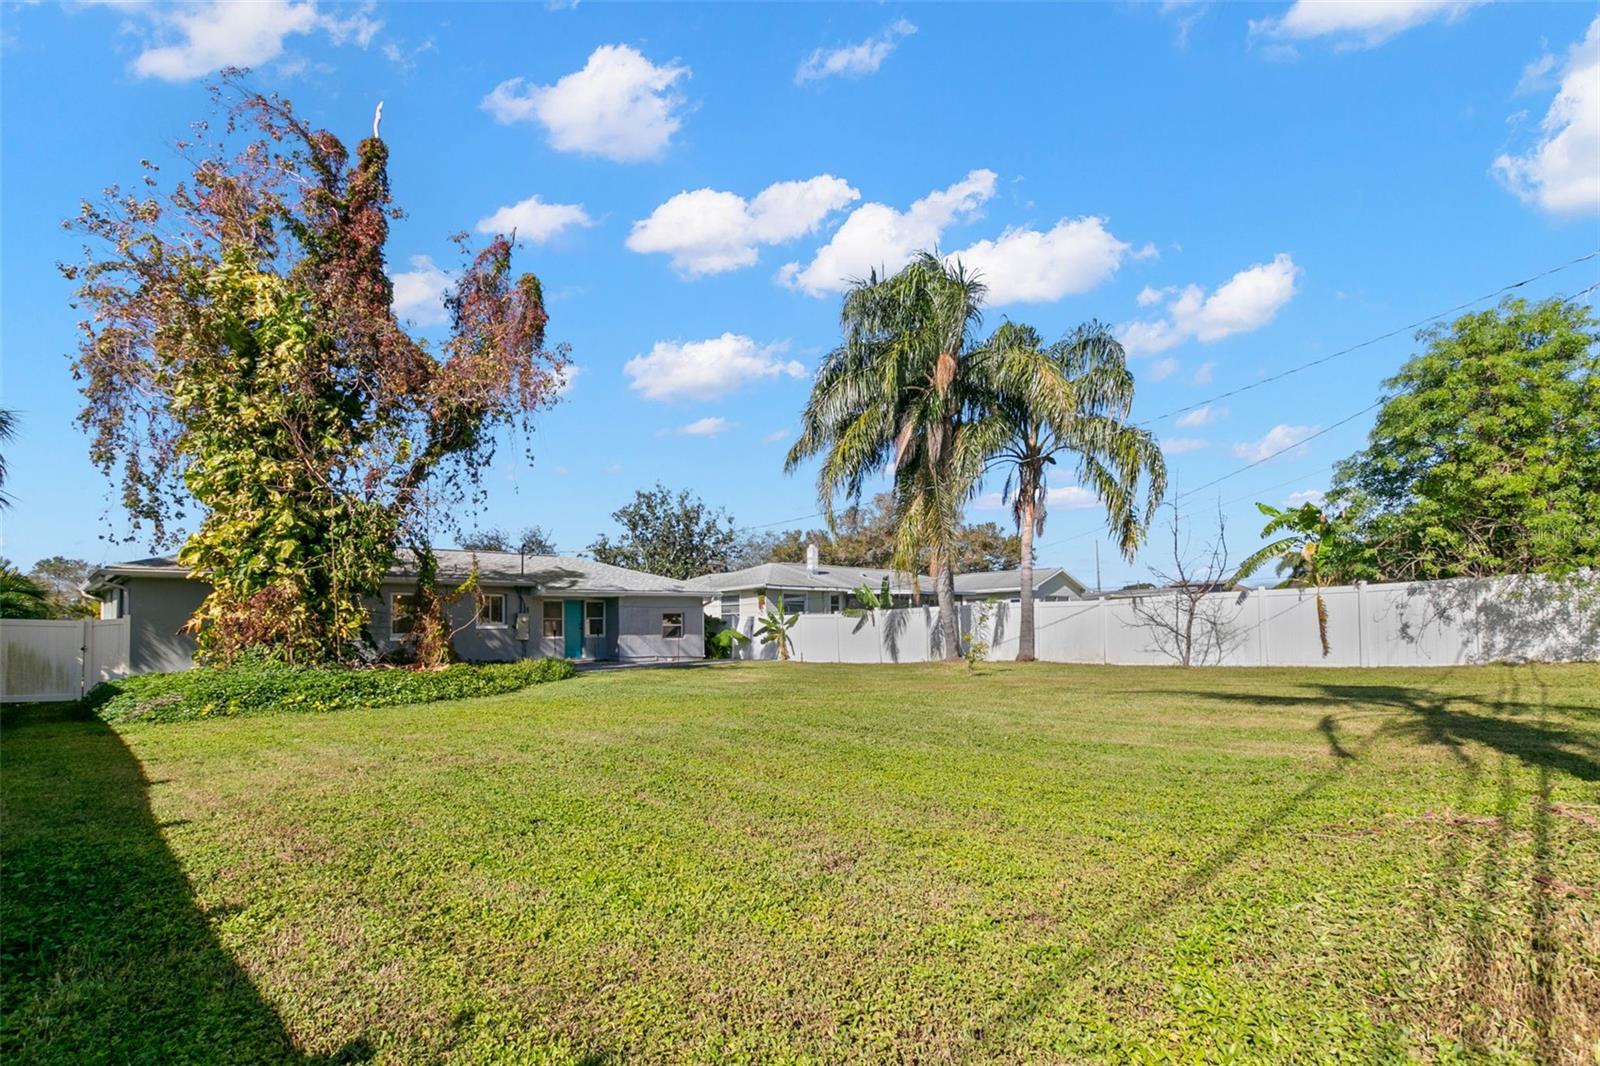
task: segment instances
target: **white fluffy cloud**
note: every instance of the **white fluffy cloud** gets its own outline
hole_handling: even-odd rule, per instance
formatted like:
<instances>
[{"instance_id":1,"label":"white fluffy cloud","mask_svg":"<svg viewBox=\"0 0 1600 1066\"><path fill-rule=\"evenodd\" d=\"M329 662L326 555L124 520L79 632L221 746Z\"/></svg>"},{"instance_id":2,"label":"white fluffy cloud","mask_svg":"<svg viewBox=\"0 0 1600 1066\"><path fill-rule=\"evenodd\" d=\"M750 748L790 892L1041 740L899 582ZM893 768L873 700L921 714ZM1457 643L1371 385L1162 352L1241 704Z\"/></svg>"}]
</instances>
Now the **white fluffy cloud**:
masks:
<instances>
[{"instance_id":1,"label":"white fluffy cloud","mask_svg":"<svg viewBox=\"0 0 1600 1066\"><path fill-rule=\"evenodd\" d=\"M876 72L895 50L902 39L917 32L917 27L902 17L881 33L856 44L832 49L815 49L799 66L795 75L796 85L836 76L858 78Z\"/></svg>"},{"instance_id":2,"label":"white fluffy cloud","mask_svg":"<svg viewBox=\"0 0 1600 1066\"><path fill-rule=\"evenodd\" d=\"M1048 508L1059 510L1082 510L1098 508L1102 505L1094 493L1080 486L1070 485L1047 489L1046 502ZM972 501L972 508L983 511L1009 510L1011 505L1005 502L1001 492L988 492L980 495Z\"/></svg>"},{"instance_id":3,"label":"white fluffy cloud","mask_svg":"<svg viewBox=\"0 0 1600 1066\"><path fill-rule=\"evenodd\" d=\"M708 416L678 427L674 432L682 435L697 436L717 436L732 427L733 423L722 417Z\"/></svg>"},{"instance_id":4,"label":"white fluffy cloud","mask_svg":"<svg viewBox=\"0 0 1600 1066\"><path fill-rule=\"evenodd\" d=\"M1102 505L1093 492L1079 486L1063 486L1047 490L1047 505L1051 508L1062 510L1076 510L1093 509Z\"/></svg>"},{"instance_id":5,"label":"white fluffy cloud","mask_svg":"<svg viewBox=\"0 0 1600 1066\"><path fill-rule=\"evenodd\" d=\"M1313 503L1321 507L1326 501L1326 494L1323 490L1307 489L1294 492L1287 497L1286 506L1291 507L1296 507L1306 503Z\"/></svg>"},{"instance_id":6,"label":"white fluffy cloud","mask_svg":"<svg viewBox=\"0 0 1600 1066\"><path fill-rule=\"evenodd\" d=\"M521 77L501 82L483 100L481 106L502 124L535 120L546 129L551 146L558 150L593 155L624 162L656 158L663 154L680 125L684 102L673 86L692 72L686 67L671 63L658 66L628 45L606 45L596 48L581 70L565 76L551 86L527 86Z\"/></svg>"},{"instance_id":7,"label":"white fluffy cloud","mask_svg":"<svg viewBox=\"0 0 1600 1066\"><path fill-rule=\"evenodd\" d=\"M1559 89L1541 123L1541 140L1523 155L1502 154L1493 162L1493 172L1517 196L1557 215L1600 211L1600 18L1594 19L1583 39L1572 46L1562 71Z\"/></svg>"},{"instance_id":8,"label":"white fluffy cloud","mask_svg":"<svg viewBox=\"0 0 1600 1066\"><path fill-rule=\"evenodd\" d=\"M1210 442L1201 438L1185 437L1176 437L1168 439L1163 439L1159 444L1166 455L1178 455L1204 449L1210 446Z\"/></svg>"},{"instance_id":9,"label":"white fluffy cloud","mask_svg":"<svg viewBox=\"0 0 1600 1066\"><path fill-rule=\"evenodd\" d=\"M1228 417L1231 412L1227 407L1219 407L1207 404L1181 416L1175 424L1181 428L1195 428L1209 425Z\"/></svg>"},{"instance_id":10,"label":"white fluffy cloud","mask_svg":"<svg viewBox=\"0 0 1600 1066\"><path fill-rule=\"evenodd\" d=\"M1280 424L1275 426L1262 437L1255 441L1236 443L1233 447L1233 453L1236 457L1252 462L1260 461L1293 447L1317 431L1319 426L1299 426Z\"/></svg>"},{"instance_id":11,"label":"white fluffy cloud","mask_svg":"<svg viewBox=\"0 0 1600 1066\"><path fill-rule=\"evenodd\" d=\"M733 193L706 188L679 193L658 206L648 218L635 222L625 245L634 252L668 254L675 269L687 276L703 276L750 266L758 261L758 245L775 245L815 231L826 217L859 198L859 193L842 179L825 174L802 181L779 182L767 187L751 201Z\"/></svg>"},{"instance_id":12,"label":"white fluffy cloud","mask_svg":"<svg viewBox=\"0 0 1600 1066\"><path fill-rule=\"evenodd\" d=\"M1131 247L1106 230L1106 219L1091 216L1075 219L1063 219L1048 231L1019 228L1008 229L996 240L983 240L950 256L982 275L983 282L989 287L987 302L993 305L1023 302L1054 302L1066 295L1085 292L1113 276Z\"/></svg>"},{"instance_id":13,"label":"white fluffy cloud","mask_svg":"<svg viewBox=\"0 0 1600 1066\"><path fill-rule=\"evenodd\" d=\"M454 282L453 275L437 266L429 256L417 255L410 258L411 271L392 273L391 278L393 285L393 309L397 317L408 320L418 325L436 325L447 321L448 317L443 301L444 294Z\"/></svg>"},{"instance_id":14,"label":"white fluffy cloud","mask_svg":"<svg viewBox=\"0 0 1600 1066\"><path fill-rule=\"evenodd\" d=\"M1179 362L1173 358L1164 358L1154 362L1145 373L1146 378L1153 382L1159 382L1171 376L1179 369Z\"/></svg>"},{"instance_id":15,"label":"white fluffy cloud","mask_svg":"<svg viewBox=\"0 0 1600 1066\"><path fill-rule=\"evenodd\" d=\"M1208 360L1199 365L1191 376L1191 383L1197 385L1209 385L1213 379L1213 373L1216 365L1215 361Z\"/></svg>"},{"instance_id":16,"label":"white fluffy cloud","mask_svg":"<svg viewBox=\"0 0 1600 1066\"><path fill-rule=\"evenodd\" d=\"M806 375L802 363L780 359L786 344L761 345L750 337L731 333L700 341L662 341L655 344L650 353L632 358L623 366L632 388L653 400L710 399L721 397L755 381L782 376L799 379Z\"/></svg>"},{"instance_id":17,"label":"white fluffy cloud","mask_svg":"<svg viewBox=\"0 0 1600 1066\"><path fill-rule=\"evenodd\" d=\"M1328 37L1345 47L1374 47L1407 30L1436 19L1454 20L1486 0L1298 0L1281 16L1249 21L1251 34L1285 40L1305 40Z\"/></svg>"},{"instance_id":18,"label":"white fluffy cloud","mask_svg":"<svg viewBox=\"0 0 1600 1066\"><path fill-rule=\"evenodd\" d=\"M184 81L202 77L228 66L257 67L282 55L287 37L324 33L335 44L354 43L365 49L383 24L370 16L375 6L369 3L349 10L342 18L326 13L312 0L258 0L249 3L209 0L196 3L114 5L126 14L142 17L153 38L131 65L136 75L171 81Z\"/></svg>"},{"instance_id":19,"label":"white fluffy cloud","mask_svg":"<svg viewBox=\"0 0 1600 1066\"><path fill-rule=\"evenodd\" d=\"M592 226L593 221L581 204L546 203L536 194L519 202L498 208L495 212L477 221L475 228L480 233L509 235L515 232L517 239L543 243L568 228Z\"/></svg>"},{"instance_id":20,"label":"white fluffy cloud","mask_svg":"<svg viewBox=\"0 0 1600 1066\"><path fill-rule=\"evenodd\" d=\"M856 208L836 230L831 240L816 252L810 264L788 263L779 273L780 282L816 296L848 289L851 279L863 277L875 269L892 272L905 265L918 250L935 247L943 231L953 223L972 217L995 192L997 175L989 169L977 169L950 187L927 194L903 212L882 203L868 203Z\"/></svg>"},{"instance_id":21,"label":"white fluffy cloud","mask_svg":"<svg viewBox=\"0 0 1600 1066\"><path fill-rule=\"evenodd\" d=\"M1129 322L1118 328L1118 335L1130 355L1161 352L1191 338L1208 344L1238 333L1255 331L1268 323L1295 293L1299 270L1288 253L1279 253L1271 262L1252 266L1240 272L1208 294L1200 285L1190 284L1170 298L1164 318Z\"/></svg>"}]
</instances>

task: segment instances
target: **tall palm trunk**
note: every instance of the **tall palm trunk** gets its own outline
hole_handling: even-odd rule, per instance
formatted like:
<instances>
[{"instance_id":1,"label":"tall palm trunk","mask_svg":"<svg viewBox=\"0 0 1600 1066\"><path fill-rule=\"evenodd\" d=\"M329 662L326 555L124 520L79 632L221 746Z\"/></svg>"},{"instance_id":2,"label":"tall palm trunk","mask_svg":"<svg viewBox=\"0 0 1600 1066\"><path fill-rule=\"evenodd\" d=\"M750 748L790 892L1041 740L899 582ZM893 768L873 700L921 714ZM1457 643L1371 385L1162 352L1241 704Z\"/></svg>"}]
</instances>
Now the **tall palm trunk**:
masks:
<instances>
[{"instance_id":1,"label":"tall palm trunk","mask_svg":"<svg viewBox=\"0 0 1600 1066\"><path fill-rule=\"evenodd\" d=\"M956 605L953 567L947 559L938 565L935 581L943 648L943 659L948 662L961 660L962 653Z\"/></svg>"},{"instance_id":2,"label":"tall palm trunk","mask_svg":"<svg viewBox=\"0 0 1600 1066\"><path fill-rule=\"evenodd\" d=\"M1020 499L1019 529L1020 547L1020 605L1019 638L1017 661L1028 662L1036 659L1033 544L1037 517L1037 502L1035 493L1029 490Z\"/></svg>"}]
</instances>

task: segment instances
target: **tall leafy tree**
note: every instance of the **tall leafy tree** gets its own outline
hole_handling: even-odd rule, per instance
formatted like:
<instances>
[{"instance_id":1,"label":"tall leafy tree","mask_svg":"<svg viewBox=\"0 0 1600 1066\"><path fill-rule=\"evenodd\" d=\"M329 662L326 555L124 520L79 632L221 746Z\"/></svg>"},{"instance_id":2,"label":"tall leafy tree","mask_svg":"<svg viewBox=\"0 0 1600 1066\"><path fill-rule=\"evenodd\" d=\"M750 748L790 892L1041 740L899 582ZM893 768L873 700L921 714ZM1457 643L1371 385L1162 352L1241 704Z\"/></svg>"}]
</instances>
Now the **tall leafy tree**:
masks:
<instances>
[{"instance_id":1,"label":"tall leafy tree","mask_svg":"<svg viewBox=\"0 0 1600 1066\"><path fill-rule=\"evenodd\" d=\"M808 546L815 543L823 560L836 565L884 568L892 567L899 523L893 493L878 493L870 502L848 507L837 513L833 529L792 530L767 538L762 545L762 558L756 561L803 562ZM1020 537L1007 533L995 522L962 525L957 535L956 566L958 573L1011 569L1020 564Z\"/></svg>"},{"instance_id":2,"label":"tall leafy tree","mask_svg":"<svg viewBox=\"0 0 1600 1066\"><path fill-rule=\"evenodd\" d=\"M460 544L462 549L471 551L518 552L529 555L558 555L549 532L542 527L536 525L526 527L518 534L513 536L496 527L477 531L461 539Z\"/></svg>"},{"instance_id":3,"label":"tall leafy tree","mask_svg":"<svg viewBox=\"0 0 1600 1066\"><path fill-rule=\"evenodd\" d=\"M1021 580L1018 661L1035 659L1034 536L1043 534L1047 522L1048 472L1063 457L1072 457L1076 482L1093 493L1105 507L1108 525L1124 556L1131 561L1165 492L1166 470L1161 450L1150 433L1127 422L1136 387L1121 345L1106 326L1091 321L1048 347L1033 327L1007 322L994 333L975 360L983 367L979 412L971 432L988 453L988 465L1005 470L1003 497L1011 505L1021 540Z\"/></svg>"},{"instance_id":4,"label":"tall leafy tree","mask_svg":"<svg viewBox=\"0 0 1600 1066\"><path fill-rule=\"evenodd\" d=\"M899 518L893 564L898 570L914 574L927 562L934 577L944 658L954 661L962 657L954 591L956 545L964 507L974 492L981 459L964 446L963 433L967 421L968 377L986 287L958 263L949 264L925 251L894 275L882 279L876 273L854 285L844 299L841 318L843 341L819 366L796 441L786 458L787 471L815 456L823 457L816 484L821 507L832 527L838 497L858 502L869 478L889 469Z\"/></svg>"},{"instance_id":5,"label":"tall leafy tree","mask_svg":"<svg viewBox=\"0 0 1600 1066\"><path fill-rule=\"evenodd\" d=\"M678 579L731 569L731 561L740 544L730 516L722 509L713 509L686 489L674 493L659 483L651 489L637 491L633 501L612 513L622 532L615 540L603 533L589 548L592 558L601 562Z\"/></svg>"},{"instance_id":6,"label":"tall leafy tree","mask_svg":"<svg viewBox=\"0 0 1600 1066\"><path fill-rule=\"evenodd\" d=\"M218 129L201 123L194 138L178 145L190 174L167 186L149 162L143 188L84 203L73 226L88 238L83 263L63 267L86 314L74 367L86 402L79 421L91 436L90 457L119 484L129 517L159 545L183 541L180 558L213 587L194 621L204 652L227 658L247 644L266 644L300 659L336 656L364 625L363 598L374 593L400 542L428 555L427 518L476 493L503 426L529 430L533 414L556 398L565 355L544 348L546 316L538 279L511 270L512 244L498 236L475 252L463 245L464 264L446 298L451 328L438 346L410 334L396 316L385 261L389 222L398 215L390 194L387 145L375 130L351 152L335 134L308 124L282 98L244 92L231 77L217 91L233 98ZM198 508L200 527L184 541L180 528L188 511Z\"/></svg>"},{"instance_id":7,"label":"tall leafy tree","mask_svg":"<svg viewBox=\"0 0 1600 1066\"><path fill-rule=\"evenodd\" d=\"M1541 572L1561 574L1582 566L1600 566L1600 333L1591 311L1578 303L1555 299L1533 304L1517 299L1420 334L1429 346L1384 384L1390 393L1377 415L1367 448L1338 466L1331 497L1349 507L1383 577L1404 580Z\"/></svg>"},{"instance_id":8,"label":"tall leafy tree","mask_svg":"<svg viewBox=\"0 0 1600 1066\"><path fill-rule=\"evenodd\" d=\"M98 605L81 592L93 568L84 560L55 555L37 561L27 575L46 590L51 616L58 618L78 618L91 617L98 613Z\"/></svg>"}]
</instances>

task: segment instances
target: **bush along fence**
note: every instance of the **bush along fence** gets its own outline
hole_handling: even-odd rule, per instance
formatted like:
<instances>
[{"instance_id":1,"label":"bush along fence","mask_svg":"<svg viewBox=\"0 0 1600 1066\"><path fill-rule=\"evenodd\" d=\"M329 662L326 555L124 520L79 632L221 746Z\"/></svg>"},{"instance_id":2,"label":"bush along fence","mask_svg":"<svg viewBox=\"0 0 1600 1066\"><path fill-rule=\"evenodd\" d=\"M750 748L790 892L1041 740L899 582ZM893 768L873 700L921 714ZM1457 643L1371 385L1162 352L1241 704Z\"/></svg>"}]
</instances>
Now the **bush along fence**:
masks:
<instances>
[{"instance_id":1,"label":"bush along fence","mask_svg":"<svg viewBox=\"0 0 1600 1066\"><path fill-rule=\"evenodd\" d=\"M1047 661L1131 665L1261 666L1435 666L1511 661L1600 661L1600 578L1586 573L1562 580L1528 576L1401 584L1366 584L1315 589L1238 589L1190 597L1163 588L1086 600L1036 603L1037 658ZM930 606L848 615L803 614L790 632L793 659L816 662L922 662L942 658L936 608ZM962 606L962 631L983 634L991 661L1016 658L1018 604L998 601L986 623L976 617L977 605ZM775 658L776 650L753 642L735 647L737 658ZM1327 654L1318 617L1319 591L1326 615Z\"/></svg>"}]
</instances>

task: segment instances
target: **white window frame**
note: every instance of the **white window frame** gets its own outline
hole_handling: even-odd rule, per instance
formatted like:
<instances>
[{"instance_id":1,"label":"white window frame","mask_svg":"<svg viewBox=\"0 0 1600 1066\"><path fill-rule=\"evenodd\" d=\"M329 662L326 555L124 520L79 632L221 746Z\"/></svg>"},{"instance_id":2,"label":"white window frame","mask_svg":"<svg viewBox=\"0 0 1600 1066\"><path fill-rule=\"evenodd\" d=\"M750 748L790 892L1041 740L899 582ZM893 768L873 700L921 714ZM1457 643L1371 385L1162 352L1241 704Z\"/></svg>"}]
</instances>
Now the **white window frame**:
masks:
<instances>
[{"instance_id":1,"label":"white window frame","mask_svg":"<svg viewBox=\"0 0 1600 1066\"><path fill-rule=\"evenodd\" d=\"M504 593L484 593L481 598L476 617L476 629L502 630L509 628L507 621L506 608L506 597ZM499 621L485 621L485 610L488 606L490 601L499 601Z\"/></svg>"},{"instance_id":2,"label":"white window frame","mask_svg":"<svg viewBox=\"0 0 1600 1066\"><path fill-rule=\"evenodd\" d=\"M826 613L831 614L838 614L843 612L845 605L845 593L839 592L830 592L826 594Z\"/></svg>"},{"instance_id":3,"label":"white window frame","mask_svg":"<svg viewBox=\"0 0 1600 1066\"><path fill-rule=\"evenodd\" d=\"M739 607L736 603L730 606L723 606L721 610L721 617L724 627L738 631L741 623L741 616Z\"/></svg>"},{"instance_id":4,"label":"white window frame","mask_svg":"<svg viewBox=\"0 0 1600 1066\"><path fill-rule=\"evenodd\" d=\"M603 600L584 600L584 613L583 634L585 638L603 638L607 635L606 630L605 605ZM590 614L589 609L591 605L599 606L600 612L597 617ZM595 622L599 622L599 631L594 631L590 625Z\"/></svg>"},{"instance_id":5,"label":"white window frame","mask_svg":"<svg viewBox=\"0 0 1600 1066\"><path fill-rule=\"evenodd\" d=\"M403 631L396 628L396 623L401 619L402 615L399 604L402 599L412 600L411 613L415 611L416 593L393 592L390 597L389 621L390 625L390 639L397 641L406 639L411 633L411 628Z\"/></svg>"},{"instance_id":6,"label":"white window frame","mask_svg":"<svg viewBox=\"0 0 1600 1066\"><path fill-rule=\"evenodd\" d=\"M661 635L663 639L683 639L685 612L679 611L663 611L661 618ZM669 632L669 628L675 627L677 630L676 634ZM676 624L668 621L673 618L677 618Z\"/></svg>"},{"instance_id":7,"label":"white window frame","mask_svg":"<svg viewBox=\"0 0 1600 1066\"><path fill-rule=\"evenodd\" d=\"M783 594L783 611L785 615L810 613L808 609L808 593L801 591Z\"/></svg>"},{"instance_id":8,"label":"white window frame","mask_svg":"<svg viewBox=\"0 0 1600 1066\"><path fill-rule=\"evenodd\" d=\"M541 608L541 625L540 630L542 639L564 639L564 602L560 600L543 600ZM550 617L549 609L552 605L556 608L555 618ZM549 631L552 621L554 625L554 632Z\"/></svg>"}]
</instances>

